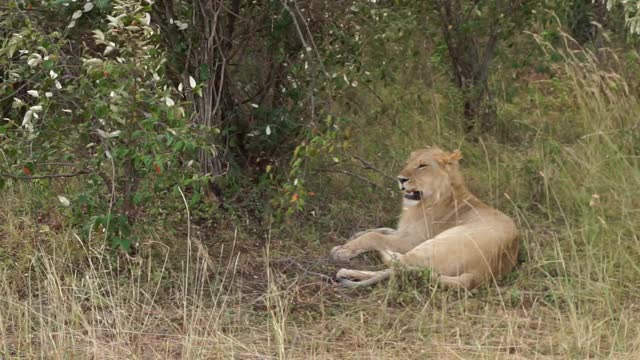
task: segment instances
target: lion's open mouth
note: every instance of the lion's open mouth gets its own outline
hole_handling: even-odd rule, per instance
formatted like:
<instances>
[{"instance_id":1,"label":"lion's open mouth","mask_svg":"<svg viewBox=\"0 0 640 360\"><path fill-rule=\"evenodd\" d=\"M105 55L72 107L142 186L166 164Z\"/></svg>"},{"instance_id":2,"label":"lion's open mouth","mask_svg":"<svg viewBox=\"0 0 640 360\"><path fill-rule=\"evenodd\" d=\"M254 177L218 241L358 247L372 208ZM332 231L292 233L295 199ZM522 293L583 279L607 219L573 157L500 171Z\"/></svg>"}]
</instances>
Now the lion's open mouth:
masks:
<instances>
[{"instance_id":1,"label":"lion's open mouth","mask_svg":"<svg viewBox=\"0 0 640 360\"><path fill-rule=\"evenodd\" d=\"M419 191L406 191L404 197L405 198L409 200L413 200L417 201L421 200L422 196L422 193Z\"/></svg>"}]
</instances>

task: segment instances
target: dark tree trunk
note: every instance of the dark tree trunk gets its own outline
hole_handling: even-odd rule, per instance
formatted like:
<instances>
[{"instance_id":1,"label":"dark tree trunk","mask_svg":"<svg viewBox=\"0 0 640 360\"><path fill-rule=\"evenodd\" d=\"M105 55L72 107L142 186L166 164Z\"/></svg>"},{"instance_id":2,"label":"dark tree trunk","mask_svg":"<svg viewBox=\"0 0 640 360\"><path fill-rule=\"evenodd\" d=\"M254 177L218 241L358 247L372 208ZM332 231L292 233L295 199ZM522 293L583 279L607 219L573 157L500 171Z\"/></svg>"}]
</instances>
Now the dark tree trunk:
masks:
<instances>
[{"instance_id":1,"label":"dark tree trunk","mask_svg":"<svg viewBox=\"0 0 640 360\"><path fill-rule=\"evenodd\" d=\"M174 8L174 0L157 0L153 6L154 21L161 27L161 33L168 49L172 52L178 73L173 75L184 84L190 84L190 77L194 78L201 88L202 96L197 96L192 92L185 92L188 101L193 104L195 115L192 119L194 125L200 127L207 133L212 134L208 129L223 129L228 122L231 111L235 106L235 102L229 91L229 73L228 68L233 48L233 39L237 18L240 11L241 0L193 0L191 26L188 32L178 30L172 19L177 19ZM210 146L200 149L199 160L202 173L215 178L225 174L227 159L227 147L216 138L210 138L207 142ZM210 186L210 194L220 201L221 189L212 181Z\"/></svg>"},{"instance_id":2,"label":"dark tree trunk","mask_svg":"<svg viewBox=\"0 0 640 360\"><path fill-rule=\"evenodd\" d=\"M442 31L450 59L455 85L461 92L463 104L464 127L469 132L485 132L494 128L497 114L495 104L489 82L489 69L494 56L503 29L500 18L504 16L511 16L516 8L521 5L521 1L495 1L494 19L488 17L485 22L485 31L479 34L468 29L473 10L478 2L468 2L465 7L462 0L437 0L435 9L441 23Z\"/></svg>"}]
</instances>

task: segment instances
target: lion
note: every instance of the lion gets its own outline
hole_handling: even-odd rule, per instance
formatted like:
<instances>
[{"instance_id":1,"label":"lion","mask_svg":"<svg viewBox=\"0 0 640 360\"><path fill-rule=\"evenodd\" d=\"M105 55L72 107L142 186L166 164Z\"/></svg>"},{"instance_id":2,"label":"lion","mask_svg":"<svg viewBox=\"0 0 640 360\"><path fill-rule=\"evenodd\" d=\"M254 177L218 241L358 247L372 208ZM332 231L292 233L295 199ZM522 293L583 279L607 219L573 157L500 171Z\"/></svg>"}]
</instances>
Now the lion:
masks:
<instances>
[{"instance_id":1,"label":"lion","mask_svg":"<svg viewBox=\"0 0 640 360\"><path fill-rule=\"evenodd\" d=\"M436 147L430 147L412 152L405 166L398 177L399 185L404 194L402 201L402 211L397 229L381 228L360 232L344 245L334 247L331 251L331 257L336 260L347 261L367 251L377 251L389 268L381 271L365 271L340 269L335 276L341 284L352 287L372 285L390 277L394 270L394 264L407 269L430 269L433 278L445 287L455 287L470 290L488 281L493 281L511 271L516 263L518 252L518 230L513 220L503 213L487 205L468 191L459 168L460 151L449 152Z\"/></svg>"}]
</instances>

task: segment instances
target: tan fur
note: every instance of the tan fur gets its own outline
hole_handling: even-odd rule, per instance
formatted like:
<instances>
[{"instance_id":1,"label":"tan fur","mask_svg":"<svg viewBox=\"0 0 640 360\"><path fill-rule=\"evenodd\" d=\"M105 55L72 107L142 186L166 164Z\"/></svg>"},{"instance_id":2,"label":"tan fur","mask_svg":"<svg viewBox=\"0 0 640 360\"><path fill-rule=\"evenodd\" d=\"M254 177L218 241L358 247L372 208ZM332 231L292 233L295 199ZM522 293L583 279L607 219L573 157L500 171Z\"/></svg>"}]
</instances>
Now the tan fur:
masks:
<instances>
[{"instance_id":1,"label":"tan fur","mask_svg":"<svg viewBox=\"0 0 640 360\"><path fill-rule=\"evenodd\" d=\"M419 191L423 196L418 200L403 199L403 208L397 230L384 228L369 230L358 234L344 245L332 248L331 257L337 260L348 260L366 251L378 251L386 264L396 263L407 268L430 268L442 285L472 289L485 282L492 281L511 271L515 264L518 252L517 229L511 218L499 211L483 203L467 190L458 166L461 155L459 151L451 153L435 147L412 152L404 169L400 172L399 179L407 179L400 185L408 196L415 196L415 191ZM371 285L391 276L392 269L375 272L341 269L337 275L338 280L349 286Z\"/></svg>"}]
</instances>

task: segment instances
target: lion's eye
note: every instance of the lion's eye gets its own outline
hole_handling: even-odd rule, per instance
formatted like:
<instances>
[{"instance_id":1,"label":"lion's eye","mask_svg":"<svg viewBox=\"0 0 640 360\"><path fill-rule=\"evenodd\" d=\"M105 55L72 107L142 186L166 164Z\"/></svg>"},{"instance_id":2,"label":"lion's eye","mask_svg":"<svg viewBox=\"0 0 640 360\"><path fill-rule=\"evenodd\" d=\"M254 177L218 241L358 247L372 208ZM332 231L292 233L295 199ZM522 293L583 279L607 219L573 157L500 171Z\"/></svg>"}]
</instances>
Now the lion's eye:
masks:
<instances>
[{"instance_id":1,"label":"lion's eye","mask_svg":"<svg viewBox=\"0 0 640 360\"><path fill-rule=\"evenodd\" d=\"M416 168L421 169L428 167L428 164L421 164Z\"/></svg>"}]
</instances>

